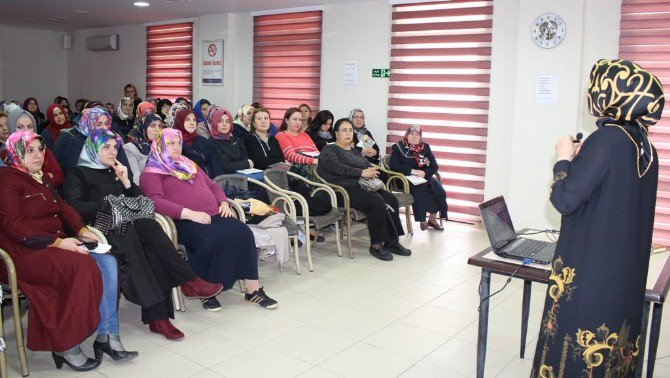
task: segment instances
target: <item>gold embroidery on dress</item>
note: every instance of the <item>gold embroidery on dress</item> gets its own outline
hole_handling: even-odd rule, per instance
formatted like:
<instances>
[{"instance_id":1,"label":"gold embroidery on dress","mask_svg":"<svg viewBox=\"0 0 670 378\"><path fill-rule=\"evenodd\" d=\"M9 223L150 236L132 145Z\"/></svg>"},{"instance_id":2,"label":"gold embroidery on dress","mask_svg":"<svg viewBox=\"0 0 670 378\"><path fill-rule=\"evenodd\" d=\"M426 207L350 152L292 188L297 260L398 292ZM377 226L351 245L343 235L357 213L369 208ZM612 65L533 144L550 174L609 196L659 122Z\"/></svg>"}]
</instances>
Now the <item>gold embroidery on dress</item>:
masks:
<instances>
[{"instance_id":1,"label":"gold embroidery on dress","mask_svg":"<svg viewBox=\"0 0 670 378\"><path fill-rule=\"evenodd\" d=\"M555 376L553 372L553 367L552 367L545 365L541 365L538 372L537 377L540 378L555 378Z\"/></svg>"},{"instance_id":2,"label":"gold embroidery on dress","mask_svg":"<svg viewBox=\"0 0 670 378\"><path fill-rule=\"evenodd\" d=\"M579 329L576 334L576 339L575 354L580 355L585 363L586 366L582 374L585 376L592 376L595 369L601 367L605 361L605 355L607 355L604 374L605 377L618 377L627 376L634 370L639 352L639 334L634 344L629 342L630 332L630 328L625 320L618 333L610 333L610 329L604 324L597 328L595 333L591 331Z\"/></svg>"},{"instance_id":3,"label":"gold embroidery on dress","mask_svg":"<svg viewBox=\"0 0 670 378\"><path fill-rule=\"evenodd\" d=\"M595 367L600 366L604 360L604 356L601 352L605 350L610 351L618 338L618 334L614 333L610 334L610 330L603 324L597 329L597 333L602 337L602 341L598 341L596 334L590 331L578 329L576 336L577 343L583 348L582 357L587 366L587 369L591 370Z\"/></svg>"}]
</instances>

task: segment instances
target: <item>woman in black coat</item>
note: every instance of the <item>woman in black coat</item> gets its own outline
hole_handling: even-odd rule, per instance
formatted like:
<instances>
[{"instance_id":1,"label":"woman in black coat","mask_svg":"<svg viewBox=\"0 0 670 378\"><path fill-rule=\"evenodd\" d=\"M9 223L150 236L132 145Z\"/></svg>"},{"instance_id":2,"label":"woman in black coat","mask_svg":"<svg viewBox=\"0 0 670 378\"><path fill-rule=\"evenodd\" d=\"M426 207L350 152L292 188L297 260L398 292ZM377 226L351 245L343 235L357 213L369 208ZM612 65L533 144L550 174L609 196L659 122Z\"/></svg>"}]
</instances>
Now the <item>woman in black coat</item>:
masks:
<instances>
[{"instance_id":1,"label":"woman in black coat","mask_svg":"<svg viewBox=\"0 0 670 378\"><path fill-rule=\"evenodd\" d=\"M213 166L212 168L213 158L211 152L209 140L201 135L197 135L197 116L192 110L184 108L178 110L174 118L174 128L180 130L183 136L182 154L195 162L210 178L217 177L213 172Z\"/></svg>"},{"instance_id":2,"label":"woman in black coat","mask_svg":"<svg viewBox=\"0 0 670 378\"><path fill-rule=\"evenodd\" d=\"M151 331L162 334L169 339L180 339L185 336L169 322L169 318L175 318L171 294L171 288L181 285L185 295L189 297L207 298L215 295L222 290L222 285L208 283L198 278L187 263L181 258L170 240L155 219L141 219L126 225L125 231L109 231L105 236L113 248L112 253L119 259L121 291L128 300L142 306L142 321L149 324ZM63 198L77 210L87 224L93 223L105 197L109 195L135 197L141 194L139 188L127 177L128 169L115 158L121 145L120 138L110 131L104 130L93 130L86 140L86 145L78 166L69 173L63 186Z\"/></svg>"},{"instance_id":3,"label":"woman in black coat","mask_svg":"<svg viewBox=\"0 0 670 378\"><path fill-rule=\"evenodd\" d=\"M417 125L413 125L407 131L403 139L392 146L392 151L390 161L390 168L407 176L411 175L426 179L425 183L415 185L410 183L410 192L414 198L413 209L415 221L420 222L421 231L432 227L439 231L445 230L436 220L438 210L442 219L448 219L447 211L446 192L436 177L439 167L429 145L423 141L421 128ZM426 221L426 212L430 213L428 221Z\"/></svg>"},{"instance_id":4,"label":"woman in black coat","mask_svg":"<svg viewBox=\"0 0 670 378\"><path fill-rule=\"evenodd\" d=\"M337 121L333 127L336 137L335 143L325 146L320 155L317 170L318 175L327 182L344 187L349 196L351 207L366 213L368 220L368 229L371 241L369 252L376 258L386 261L393 260L393 254L407 256L411 255L411 251L399 244L399 236L404 234L398 214L398 202L395 196L382 188L374 192L363 189L359 183L360 178L370 179L377 178L379 174L378 170L374 167L355 150L351 146L354 130L350 121L344 118Z\"/></svg>"},{"instance_id":5,"label":"woman in black coat","mask_svg":"<svg viewBox=\"0 0 670 378\"><path fill-rule=\"evenodd\" d=\"M332 125L334 121L334 116L329 110L323 110L318 112L311 122L307 133L312 139L318 150L320 151L329 143L334 142L335 138L334 132L332 130Z\"/></svg>"},{"instance_id":6,"label":"woman in black coat","mask_svg":"<svg viewBox=\"0 0 670 378\"><path fill-rule=\"evenodd\" d=\"M254 168L254 163L249 157L243 142L232 133L233 128L233 124L230 112L218 106L214 105L208 113L208 124L210 128L211 139L209 139L209 148L211 152L212 160L212 177L216 177L223 174L234 174L239 170ZM261 179L261 177L255 177Z\"/></svg>"},{"instance_id":7,"label":"woman in black coat","mask_svg":"<svg viewBox=\"0 0 670 378\"><path fill-rule=\"evenodd\" d=\"M351 111L349 115L349 120L354 128L354 134L353 139L354 149L363 155L370 163L378 165L380 164L380 148L378 143L374 139L370 131L367 129L364 112L360 109L356 108Z\"/></svg>"}]
</instances>

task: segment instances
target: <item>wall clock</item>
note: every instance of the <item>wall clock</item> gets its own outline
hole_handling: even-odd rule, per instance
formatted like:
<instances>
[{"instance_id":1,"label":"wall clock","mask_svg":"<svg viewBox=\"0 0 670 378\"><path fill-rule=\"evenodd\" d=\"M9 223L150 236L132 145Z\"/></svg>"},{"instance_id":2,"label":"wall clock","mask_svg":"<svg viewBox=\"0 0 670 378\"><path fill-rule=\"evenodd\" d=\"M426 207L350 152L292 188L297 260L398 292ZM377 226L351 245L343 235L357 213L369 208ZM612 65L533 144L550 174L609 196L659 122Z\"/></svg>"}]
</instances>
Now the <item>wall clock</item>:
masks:
<instances>
[{"instance_id":1,"label":"wall clock","mask_svg":"<svg viewBox=\"0 0 670 378\"><path fill-rule=\"evenodd\" d=\"M531 30L531 36L535 44L540 47L547 49L555 47L562 42L565 37L566 31L566 26L564 21L559 15L552 13L545 13L536 18L536 19L533 23Z\"/></svg>"}]
</instances>

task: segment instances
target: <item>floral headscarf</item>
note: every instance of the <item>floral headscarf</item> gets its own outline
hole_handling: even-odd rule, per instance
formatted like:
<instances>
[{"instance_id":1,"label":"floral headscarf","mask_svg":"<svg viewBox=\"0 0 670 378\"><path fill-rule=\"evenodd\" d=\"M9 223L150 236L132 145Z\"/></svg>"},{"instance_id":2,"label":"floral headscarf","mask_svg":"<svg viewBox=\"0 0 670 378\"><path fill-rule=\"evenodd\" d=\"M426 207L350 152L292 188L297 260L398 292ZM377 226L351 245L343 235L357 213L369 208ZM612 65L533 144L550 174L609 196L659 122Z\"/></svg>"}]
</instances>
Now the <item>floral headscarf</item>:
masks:
<instances>
[{"instance_id":1,"label":"floral headscarf","mask_svg":"<svg viewBox=\"0 0 670 378\"><path fill-rule=\"evenodd\" d=\"M422 131L420 125L413 125L408 128L403 138L402 143L405 148L412 153L415 160L419 168L429 165L429 161L426 158L423 152L424 148L424 143L422 137ZM409 134L413 132L418 132L420 137L418 144L412 145L409 143L408 138Z\"/></svg>"},{"instance_id":2,"label":"floral headscarf","mask_svg":"<svg viewBox=\"0 0 670 378\"><path fill-rule=\"evenodd\" d=\"M649 127L657 123L661 116L664 106L664 96L662 84L657 77L645 70L635 63L625 60L613 60L601 59L596 62L591 71L587 100L591 114L599 118L596 122L598 127L609 126L616 126L621 127L627 125L640 128L640 138L635 142L629 133L629 136L639 150L638 157L638 173L641 178L647 171L653 161L652 147L647 134Z\"/></svg>"},{"instance_id":3,"label":"floral headscarf","mask_svg":"<svg viewBox=\"0 0 670 378\"><path fill-rule=\"evenodd\" d=\"M174 120L176 115L178 111L182 109L186 109L185 105L181 104L176 101L170 108L165 120L165 126L168 128L173 128L174 126Z\"/></svg>"},{"instance_id":4,"label":"floral headscarf","mask_svg":"<svg viewBox=\"0 0 670 378\"><path fill-rule=\"evenodd\" d=\"M348 118L351 123L354 130L359 140L363 138L366 134L368 130L364 122L363 126L361 128L357 128L354 126L353 119L356 113L360 112L364 114L363 110L359 109L360 108L355 108L350 111L349 116Z\"/></svg>"},{"instance_id":5,"label":"floral headscarf","mask_svg":"<svg viewBox=\"0 0 670 378\"><path fill-rule=\"evenodd\" d=\"M173 160L169 155L167 148L167 143L174 142L182 142L182 134L180 130L166 128L160 131L158 135L157 140L153 141L150 154L145 167L145 171L165 175L170 175L182 180L192 183L198 169L196 163L181 154L177 160Z\"/></svg>"},{"instance_id":6,"label":"floral headscarf","mask_svg":"<svg viewBox=\"0 0 670 378\"><path fill-rule=\"evenodd\" d=\"M130 114L125 114L122 109L125 102L129 102L133 105L133 100L129 97L122 97L119 102L116 111L116 115L120 120L124 121L133 118L132 109L131 110Z\"/></svg>"},{"instance_id":7,"label":"floral headscarf","mask_svg":"<svg viewBox=\"0 0 670 378\"><path fill-rule=\"evenodd\" d=\"M51 140L55 142L58 137L60 131L72 127L69 120L69 114L61 105L57 104L53 104L48 107L46 112L46 116L48 121L48 124L46 128L49 132L51 136ZM57 125L54 114L53 114L55 109L59 109L65 117L65 122L61 125Z\"/></svg>"},{"instance_id":8,"label":"floral headscarf","mask_svg":"<svg viewBox=\"0 0 670 378\"><path fill-rule=\"evenodd\" d=\"M149 155L151 148L152 141L148 139L147 130L148 128L153 122L158 121L163 125L163 120L158 116L160 115L152 114L146 116L144 121L142 125L138 128L132 130L137 133L135 133L132 143L134 144L143 155Z\"/></svg>"},{"instance_id":9,"label":"floral headscarf","mask_svg":"<svg viewBox=\"0 0 670 378\"><path fill-rule=\"evenodd\" d=\"M177 113L175 117L174 124L174 128L181 131L183 140L187 145L191 145L195 139L197 135L195 131L193 133L189 133L185 128L184 124L187 117L191 114L196 115L193 111L186 108L180 109Z\"/></svg>"},{"instance_id":10,"label":"floral headscarf","mask_svg":"<svg viewBox=\"0 0 670 378\"><path fill-rule=\"evenodd\" d=\"M149 110L151 109L154 114L156 113L156 108L154 104L150 102L144 101L143 101L138 104L136 111L136 118L143 118L147 115Z\"/></svg>"},{"instance_id":11,"label":"floral headscarf","mask_svg":"<svg viewBox=\"0 0 670 378\"><path fill-rule=\"evenodd\" d=\"M211 136L215 139L220 140L229 140L234 126L233 125L231 113L227 110L217 105L213 105L208 109L207 116L207 122ZM217 128L218 123L223 116L223 114L227 116L229 120L231 120L229 133L224 134L220 133Z\"/></svg>"},{"instance_id":12,"label":"floral headscarf","mask_svg":"<svg viewBox=\"0 0 670 378\"><path fill-rule=\"evenodd\" d=\"M89 134L81 151L77 165L79 166L83 166L95 169L106 169L109 168L100 161L100 151L103 145L111 139L116 141L117 152L121 147L122 141L118 135L109 130L99 129L95 129Z\"/></svg>"},{"instance_id":13,"label":"floral headscarf","mask_svg":"<svg viewBox=\"0 0 670 378\"><path fill-rule=\"evenodd\" d=\"M8 138L5 144L5 148L7 153L5 162L9 166L26 173L30 172L24 167L23 162L25 158L27 147L36 139L40 141L43 155L46 148L46 144L43 138L39 135L31 131L23 131L13 132ZM37 180L41 182L41 178ZM41 174L37 174L41 177Z\"/></svg>"},{"instance_id":14,"label":"floral headscarf","mask_svg":"<svg viewBox=\"0 0 670 378\"><path fill-rule=\"evenodd\" d=\"M75 127L82 135L87 136L94 130L97 129L96 125L98 124L101 117L106 115L107 119L105 130L111 130L111 117L105 109L95 107L93 108L84 109L81 115L79 122Z\"/></svg>"},{"instance_id":15,"label":"floral headscarf","mask_svg":"<svg viewBox=\"0 0 670 378\"><path fill-rule=\"evenodd\" d=\"M249 110L253 110L254 108L250 105L243 105L238 111L238 112L234 120L234 122L242 126L249 131L250 129L250 124L248 125L244 124L244 118Z\"/></svg>"}]
</instances>

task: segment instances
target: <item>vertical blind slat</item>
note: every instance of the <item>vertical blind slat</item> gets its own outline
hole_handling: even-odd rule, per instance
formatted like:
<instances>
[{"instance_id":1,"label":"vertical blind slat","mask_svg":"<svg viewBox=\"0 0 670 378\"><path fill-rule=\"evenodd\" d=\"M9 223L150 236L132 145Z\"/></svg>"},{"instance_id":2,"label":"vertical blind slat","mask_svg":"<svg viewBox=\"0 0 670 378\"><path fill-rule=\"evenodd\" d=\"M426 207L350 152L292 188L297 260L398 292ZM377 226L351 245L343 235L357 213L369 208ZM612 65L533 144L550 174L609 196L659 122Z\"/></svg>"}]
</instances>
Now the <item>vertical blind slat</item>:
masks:
<instances>
[{"instance_id":1,"label":"vertical blind slat","mask_svg":"<svg viewBox=\"0 0 670 378\"><path fill-rule=\"evenodd\" d=\"M166 98L172 101L179 97L192 98L192 57L193 23L186 23L170 24L146 27L147 53L146 71L147 91L147 97ZM160 81L156 81L155 77L161 77Z\"/></svg>"}]
</instances>

